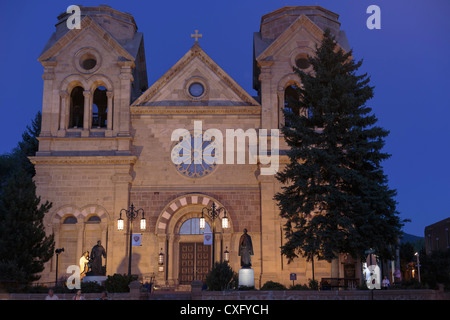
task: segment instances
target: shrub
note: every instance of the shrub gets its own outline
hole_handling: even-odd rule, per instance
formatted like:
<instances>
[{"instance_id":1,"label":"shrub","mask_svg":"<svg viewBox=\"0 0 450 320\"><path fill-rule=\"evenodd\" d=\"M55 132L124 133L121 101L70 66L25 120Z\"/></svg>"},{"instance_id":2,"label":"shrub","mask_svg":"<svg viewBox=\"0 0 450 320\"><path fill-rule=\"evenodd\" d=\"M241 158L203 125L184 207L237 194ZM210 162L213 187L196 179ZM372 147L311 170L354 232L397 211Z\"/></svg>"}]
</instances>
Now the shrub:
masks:
<instances>
[{"instance_id":1,"label":"shrub","mask_svg":"<svg viewBox=\"0 0 450 320\"><path fill-rule=\"evenodd\" d=\"M48 287L41 285L33 285L26 288L25 292L30 293L47 293L49 289Z\"/></svg>"},{"instance_id":2,"label":"shrub","mask_svg":"<svg viewBox=\"0 0 450 320\"><path fill-rule=\"evenodd\" d=\"M221 263L215 263L213 267L206 277L206 283L209 291L222 291L226 289L235 289L237 286L237 275L232 269L226 261Z\"/></svg>"},{"instance_id":3,"label":"shrub","mask_svg":"<svg viewBox=\"0 0 450 320\"><path fill-rule=\"evenodd\" d=\"M310 289L306 284L302 285L298 284L296 285L290 286L289 290L310 290Z\"/></svg>"},{"instance_id":4,"label":"shrub","mask_svg":"<svg viewBox=\"0 0 450 320\"><path fill-rule=\"evenodd\" d=\"M280 283L272 281L267 281L261 288L261 290L273 291L274 290L287 290L287 288L283 285Z\"/></svg>"},{"instance_id":5,"label":"shrub","mask_svg":"<svg viewBox=\"0 0 450 320\"><path fill-rule=\"evenodd\" d=\"M319 284L317 280L315 280L309 279L308 283L308 287L312 290L318 290L319 288Z\"/></svg>"},{"instance_id":6,"label":"shrub","mask_svg":"<svg viewBox=\"0 0 450 320\"><path fill-rule=\"evenodd\" d=\"M390 288L397 289L428 289L429 287L427 284L421 283L416 279L414 278L406 281L404 281L400 284L396 285Z\"/></svg>"},{"instance_id":7,"label":"shrub","mask_svg":"<svg viewBox=\"0 0 450 320\"><path fill-rule=\"evenodd\" d=\"M130 275L132 276L125 275L115 274L112 276L108 276L105 282L105 288L108 292L112 293L119 292L129 292L129 284L133 281L137 280L137 276Z\"/></svg>"},{"instance_id":8,"label":"shrub","mask_svg":"<svg viewBox=\"0 0 450 320\"><path fill-rule=\"evenodd\" d=\"M81 289L83 293L100 293L104 291L105 291L105 287L100 284L96 282L82 282L81 285Z\"/></svg>"}]
</instances>

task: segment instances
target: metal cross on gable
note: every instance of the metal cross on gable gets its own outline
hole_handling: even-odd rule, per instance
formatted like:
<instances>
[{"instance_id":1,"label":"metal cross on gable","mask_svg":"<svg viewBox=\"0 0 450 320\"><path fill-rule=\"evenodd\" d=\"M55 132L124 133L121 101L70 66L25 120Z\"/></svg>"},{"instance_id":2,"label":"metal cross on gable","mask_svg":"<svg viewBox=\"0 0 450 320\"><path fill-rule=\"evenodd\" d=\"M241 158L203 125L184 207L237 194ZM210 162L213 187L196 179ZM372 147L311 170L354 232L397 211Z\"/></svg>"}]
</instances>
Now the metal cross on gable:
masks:
<instances>
[{"instance_id":1,"label":"metal cross on gable","mask_svg":"<svg viewBox=\"0 0 450 320\"><path fill-rule=\"evenodd\" d=\"M195 42L198 42L198 38L202 38L202 34L198 34L198 30L195 30L195 34L191 34L191 38L195 38Z\"/></svg>"}]
</instances>

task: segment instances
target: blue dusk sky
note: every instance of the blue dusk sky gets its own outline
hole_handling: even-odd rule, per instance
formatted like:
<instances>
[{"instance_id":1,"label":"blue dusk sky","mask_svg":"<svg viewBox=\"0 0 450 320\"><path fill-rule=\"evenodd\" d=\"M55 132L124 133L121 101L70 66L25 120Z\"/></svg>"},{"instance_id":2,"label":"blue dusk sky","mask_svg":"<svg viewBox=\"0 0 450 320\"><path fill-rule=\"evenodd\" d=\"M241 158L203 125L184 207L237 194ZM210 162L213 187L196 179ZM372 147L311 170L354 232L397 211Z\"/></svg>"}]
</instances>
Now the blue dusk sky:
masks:
<instances>
[{"instance_id":1,"label":"blue dusk sky","mask_svg":"<svg viewBox=\"0 0 450 320\"><path fill-rule=\"evenodd\" d=\"M390 131L384 150L393 156L383 163L390 187L397 190L398 211L402 217L413 220L404 227L406 233L423 236L424 227L450 216L450 149L450 85L449 77L450 71L450 1L442 0L325 0L321 1L253 0L202 0L142 1L132 0L68 1L64 0L42 1L8 1L0 1L0 56L2 74L0 80L2 95L0 102L0 154L10 152L21 138L21 134L42 107L43 69L37 59L52 33L59 14L72 4L91 6L106 4L117 10L131 13L144 37L149 84L153 84L191 48L193 41L190 36L196 28L203 36L200 43L203 50L251 95L257 95L252 86L253 32L258 32L262 16L284 6L301 5L319 5L338 14L341 25L357 60L364 59L359 73L369 73L376 96L368 103L379 120L377 124ZM370 5L378 5L381 10L381 30L368 30L366 21L370 15L365 12Z\"/></svg>"}]
</instances>

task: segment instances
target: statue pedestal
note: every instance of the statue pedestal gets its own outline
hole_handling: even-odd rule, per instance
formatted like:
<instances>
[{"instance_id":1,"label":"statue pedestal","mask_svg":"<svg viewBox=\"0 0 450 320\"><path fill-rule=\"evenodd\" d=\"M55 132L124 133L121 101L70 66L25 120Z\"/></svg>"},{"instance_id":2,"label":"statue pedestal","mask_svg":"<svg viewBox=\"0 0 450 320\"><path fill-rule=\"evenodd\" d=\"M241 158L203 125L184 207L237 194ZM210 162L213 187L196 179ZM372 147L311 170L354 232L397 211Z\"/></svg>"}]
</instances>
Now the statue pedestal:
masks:
<instances>
[{"instance_id":1,"label":"statue pedestal","mask_svg":"<svg viewBox=\"0 0 450 320\"><path fill-rule=\"evenodd\" d=\"M96 282L101 285L103 285L106 280L107 280L107 276L85 276L84 278L83 276L82 282Z\"/></svg>"},{"instance_id":2,"label":"statue pedestal","mask_svg":"<svg viewBox=\"0 0 450 320\"><path fill-rule=\"evenodd\" d=\"M241 268L239 271L239 287L243 286L250 287L254 287L254 270L250 268Z\"/></svg>"}]
</instances>

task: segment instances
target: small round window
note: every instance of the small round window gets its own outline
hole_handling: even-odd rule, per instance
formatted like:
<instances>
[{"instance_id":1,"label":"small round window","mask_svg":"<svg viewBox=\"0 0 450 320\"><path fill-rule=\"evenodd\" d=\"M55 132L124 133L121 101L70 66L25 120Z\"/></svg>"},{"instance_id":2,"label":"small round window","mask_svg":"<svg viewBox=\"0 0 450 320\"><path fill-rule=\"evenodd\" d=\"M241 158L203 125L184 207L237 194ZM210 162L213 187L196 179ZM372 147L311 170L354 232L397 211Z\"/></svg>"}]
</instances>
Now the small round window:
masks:
<instances>
[{"instance_id":1,"label":"small round window","mask_svg":"<svg viewBox=\"0 0 450 320\"><path fill-rule=\"evenodd\" d=\"M73 62L75 67L79 72L84 73L93 73L97 71L100 67L101 63L101 57L97 50L89 47L90 48L84 48L80 50L75 54Z\"/></svg>"},{"instance_id":2,"label":"small round window","mask_svg":"<svg viewBox=\"0 0 450 320\"><path fill-rule=\"evenodd\" d=\"M190 95L196 98L202 96L205 90L203 85L201 83L197 82L193 83L189 86L189 91Z\"/></svg>"},{"instance_id":3,"label":"small round window","mask_svg":"<svg viewBox=\"0 0 450 320\"><path fill-rule=\"evenodd\" d=\"M82 62L82 67L87 70L89 70L93 69L96 65L96 63L97 63L95 59L90 59L92 58L88 59L87 59Z\"/></svg>"},{"instance_id":4,"label":"small round window","mask_svg":"<svg viewBox=\"0 0 450 320\"><path fill-rule=\"evenodd\" d=\"M306 69L310 67L310 63L308 59L304 57L301 57L296 59L295 63L297 67L297 68L302 69Z\"/></svg>"},{"instance_id":5,"label":"small round window","mask_svg":"<svg viewBox=\"0 0 450 320\"><path fill-rule=\"evenodd\" d=\"M97 65L97 61L93 55L89 54L84 54L80 59L80 64L83 69L88 70L92 70Z\"/></svg>"}]
</instances>

